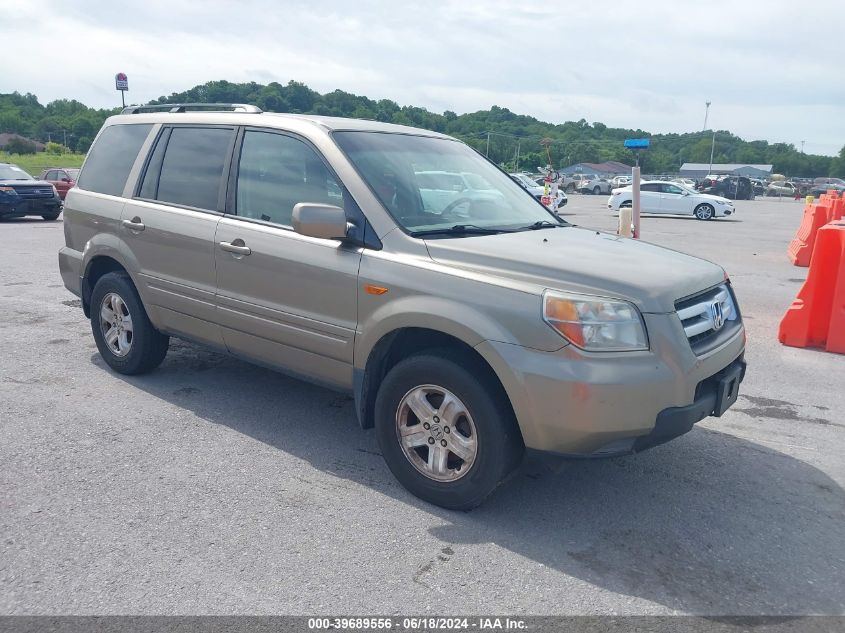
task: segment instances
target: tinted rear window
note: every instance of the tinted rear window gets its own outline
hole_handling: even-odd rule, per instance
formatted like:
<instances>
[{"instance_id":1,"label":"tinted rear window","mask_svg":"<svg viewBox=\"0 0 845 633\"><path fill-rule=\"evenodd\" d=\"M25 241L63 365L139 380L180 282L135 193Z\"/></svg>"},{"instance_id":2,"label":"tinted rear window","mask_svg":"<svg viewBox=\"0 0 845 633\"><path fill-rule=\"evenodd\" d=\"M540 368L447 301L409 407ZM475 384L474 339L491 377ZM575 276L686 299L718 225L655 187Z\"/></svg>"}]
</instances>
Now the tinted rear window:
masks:
<instances>
[{"instance_id":1,"label":"tinted rear window","mask_svg":"<svg viewBox=\"0 0 845 633\"><path fill-rule=\"evenodd\" d=\"M225 128L173 128L165 151L158 183L156 200L199 208L213 210L217 209L218 199L224 167L229 153L234 130Z\"/></svg>"},{"instance_id":2,"label":"tinted rear window","mask_svg":"<svg viewBox=\"0 0 845 633\"><path fill-rule=\"evenodd\" d=\"M112 125L104 129L89 152L78 182L80 188L100 193L121 196L130 171L143 144L152 128L151 124Z\"/></svg>"}]
</instances>

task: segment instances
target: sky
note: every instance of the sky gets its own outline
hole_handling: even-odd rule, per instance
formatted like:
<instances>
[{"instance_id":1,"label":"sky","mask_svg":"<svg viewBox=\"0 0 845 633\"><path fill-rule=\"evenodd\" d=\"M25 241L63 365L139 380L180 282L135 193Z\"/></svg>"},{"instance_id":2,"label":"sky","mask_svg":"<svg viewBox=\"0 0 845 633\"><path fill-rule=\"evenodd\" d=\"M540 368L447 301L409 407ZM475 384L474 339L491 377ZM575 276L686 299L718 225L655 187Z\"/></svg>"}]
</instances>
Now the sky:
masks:
<instances>
[{"instance_id":1,"label":"sky","mask_svg":"<svg viewBox=\"0 0 845 633\"><path fill-rule=\"evenodd\" d=\"M128 103L140 103L212 80L271 82L297 80L322 93L336 89L436 111L472 112L496 105L554 123L580 119L655 133L700 131L704 128L705 101L711 101L708 128L730 131L748 140L791 143L809 153L836 154L845 143L845 13L841 0L725 0L553 1L323 0L147 0L131 3L96 0L0 0L0 35L6 59L0 72L0 92L32 92L43 104L58 98L75 99L95 108L120 105L120 95L114 89L114 74L124 71L129 77Z\"/></svg>"}]
</instances>

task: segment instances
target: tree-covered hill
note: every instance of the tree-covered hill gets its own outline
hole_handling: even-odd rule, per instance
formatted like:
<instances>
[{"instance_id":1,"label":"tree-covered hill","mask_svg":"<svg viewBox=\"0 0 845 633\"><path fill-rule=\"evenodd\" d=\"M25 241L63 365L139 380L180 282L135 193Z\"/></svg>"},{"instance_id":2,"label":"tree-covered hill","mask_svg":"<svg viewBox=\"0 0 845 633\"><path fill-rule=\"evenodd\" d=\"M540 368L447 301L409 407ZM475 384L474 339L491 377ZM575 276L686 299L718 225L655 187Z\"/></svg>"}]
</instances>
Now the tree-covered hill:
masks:
<instances>
[{"instance_id":1,"label":"tree-covered hill","mask_svg":"<svg viewBox=\"0 0 845 633\"><path fill-rule=\"evenodd\" d=\"M651 137L651 148L643 157L641 163L646 173L675 173L683 162L709 162L712 138L710 132L675 134L650 134L646 131L608 127L598 122L591 124L584 120L553 125L494 105L488 110L458 115L448 110L441 114L420 107L402 106L388 99L376 100L339 90L321 94L299 82L260 84L255 82L237 83L213 81L155 100L150 103L204 102L253 103L266 111L302 113L362 118L408 125L444 132L462 139L497 162L511 169L517 167L531 170L547 162L541 141L547 138L554 166L563 166L574 163L613 160L631 163L634 157L621 146L625 138ZM119 110L92 109L77 101L64 99L41 105L33 94L0 94L0 132L13 132L39 140L65 142L72 150L85 151L105 118ZM726 131L717 131L713 162L772 163L775 172L795 176L845 175L845 154L838 158L800 153L792 144L744 140Z\"/></svg>"}]
</instances>

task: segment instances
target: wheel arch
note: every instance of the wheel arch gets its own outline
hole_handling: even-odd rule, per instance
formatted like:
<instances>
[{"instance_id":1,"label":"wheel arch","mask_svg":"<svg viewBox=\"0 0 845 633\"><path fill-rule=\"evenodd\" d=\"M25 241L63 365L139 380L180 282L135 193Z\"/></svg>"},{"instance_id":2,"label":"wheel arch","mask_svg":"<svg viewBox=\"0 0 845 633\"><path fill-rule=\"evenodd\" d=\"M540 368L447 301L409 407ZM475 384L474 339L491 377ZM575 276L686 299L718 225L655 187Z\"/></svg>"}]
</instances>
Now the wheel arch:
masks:
<instances>
[{"instance_id":1,"label":"wheel arch","mask_svg":"<svg viewBox=\"0 0 845 633\"><path fill-rule=\"evenodd\" d=\"M462 355L499 391L511 407L510 402L502 381L492 366L473 345L458 336L440 330L427 327L409 326L392 330L382 335L369 351L363 368L355 367L353 381L356 414L362 428L372 428L374 424L374 405L380 383L389 370L403 359L427 350L448 350Z\"/></svg>"}]
</instances>

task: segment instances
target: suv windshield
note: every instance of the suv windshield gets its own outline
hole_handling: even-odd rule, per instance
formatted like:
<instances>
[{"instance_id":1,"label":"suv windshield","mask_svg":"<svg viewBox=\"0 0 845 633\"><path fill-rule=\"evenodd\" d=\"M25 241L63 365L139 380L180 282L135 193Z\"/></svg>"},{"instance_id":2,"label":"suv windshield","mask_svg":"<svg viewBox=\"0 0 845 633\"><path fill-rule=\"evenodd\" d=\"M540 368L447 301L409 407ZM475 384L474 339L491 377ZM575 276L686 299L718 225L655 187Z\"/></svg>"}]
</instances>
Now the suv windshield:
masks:
<instances>
[{"instance_id":1,"label":"suv windshield","mask_svg":"<svg viewBox=\"0 0 845 633\"><path fill-rule=\"evenodd\" d=\"M456 226L470 226L485 231L539 228L537 223L546 222L556 226L565 225L509 177L463 143L450 139L375 132L335 132L333 137L380 201L402 227L413 234L451 229ZM470 187L455 188L453 177L441 178L449 174L461 175ZM459 230L444 234L455 236L474 235L476 231Z\"/></svg>"},{"instance_id":2,"label":"suv windshield","mask_svg":"<svg viewBox=\"0 0 845 633\"><path fill-rule=\"evenodd\" d=\"M15 165L7 164L3 165L0 165L0 180L33 180L33 177Z\"/></svg>"}]
</instances>

